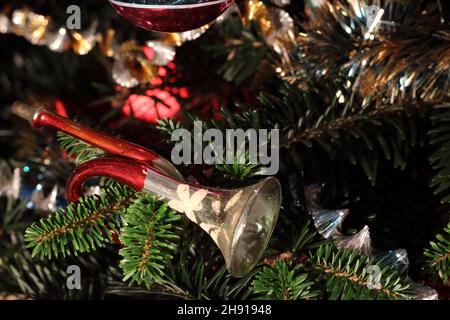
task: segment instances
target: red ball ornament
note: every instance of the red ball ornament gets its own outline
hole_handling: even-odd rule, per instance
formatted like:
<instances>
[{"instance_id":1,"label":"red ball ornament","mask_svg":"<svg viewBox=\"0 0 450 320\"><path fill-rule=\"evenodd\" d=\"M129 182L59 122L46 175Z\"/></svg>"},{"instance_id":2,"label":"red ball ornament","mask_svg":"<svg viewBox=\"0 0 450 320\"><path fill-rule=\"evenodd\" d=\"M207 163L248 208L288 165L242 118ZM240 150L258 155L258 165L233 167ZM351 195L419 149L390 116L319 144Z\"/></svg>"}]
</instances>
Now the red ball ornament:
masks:
<instances>
[{"instance_id":1,"label":"red ball ornament","mask_svg":"<svg viewBox=\"0 0 450 320\"><path fill-rule=\"evenodd\" d=\"M181 109L180 103L178 102L177 98L166 91L159 89L147 90L145 95L140 95L134 94L130 95L121 111L127 116L130 116L132 112L135 118L147 122L156 123L158 119L174 118Z\"/></svg>"},{"instance_id":2,"label":"red ball ornament","mask_svg":"<svg viewBox=\"0 0 450 320\"><path fill-rule=\"evenodd\" d=\"M165 1L172 4L143 4L138 2L153 3L158 1L121 0L109 0L111 4L119 14L132 23L147 30L161 32L182 32L196 29L211 22L221 15L226 9L230 7L234 0L191 0Z\"/></svg>"}]
</instances>

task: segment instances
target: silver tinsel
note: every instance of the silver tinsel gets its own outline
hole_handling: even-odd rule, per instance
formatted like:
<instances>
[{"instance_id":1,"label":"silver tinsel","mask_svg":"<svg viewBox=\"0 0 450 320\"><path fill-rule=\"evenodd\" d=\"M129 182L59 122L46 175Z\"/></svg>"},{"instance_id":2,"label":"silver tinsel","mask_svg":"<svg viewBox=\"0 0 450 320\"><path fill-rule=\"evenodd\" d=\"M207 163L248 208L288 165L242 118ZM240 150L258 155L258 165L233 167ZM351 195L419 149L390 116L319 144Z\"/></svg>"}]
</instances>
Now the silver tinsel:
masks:
<instances>
[{"instance_id":1,"label":"silver tinsel","mask_svg":"<svg viewBox=\"0 0 450 320\"><path fill-rule=\"evenodd\" d=\"M154 53L154 57L151 62L155 65L158 66L165 66L175 59L176 51L175 47L160 42L154 41L149 41L145 44L149 47L153 49Z\"/></svg>"},{"instance_id":2,"label":"silver tinsel","mask_svg":"<svg viewBox=\"0 0 450 320\"><path fill-rule=\"evenodd\" d=\"M11 197L15 199L18 199L20 194L21 182L20 170L19 168L15 168L11 177L6 177L1 171L0 174L0 196L4 196Z\"/></svg>"},{"instance_id":3,"label":"silver tinsel","mask_svg":"<svg viewBox=\"0 0 450 320\"><path fill-rule=\"evenodd\" d=\"M139 80L132 76L130 69L125 64L124 60L120 59L116 59L113 64L112 71L112 76L116 83L123 87L128 88L130 88L135 87L139 85Z\"/></svg>"},{"instance_id":4,"label":"silver tinsel","mask_svg":"<svg viewBox=\"0 0 450 320\"><path fill-rule=\"evenodd\" d=\"M12 176L7 176L0 170L0 196L10 197L17 200L20 199L27 201L26 206L30 209L37 209L49 212L55 211L57 208L58 186L54 186L48 195L45 195L41 184L36 185L30 195L27 195L27 192L21 189L26 189L22 181L21 172L21 168L14 168ZM25 197L23 194L24 191Z\"/></svg>"},{"instance_id":5,"label":"silver tinsel","mask_svg":"<svg viewBox=\"0 0 450 320\"><path fill-rule=\"evenodd\" d=\"M34 190L32 194L31 199L27 204L27 207L41 210L49 212L52 212L56 210L56 202L58 194L58 187L59 186L55 185L47 196L45 196L43 191L42 188L38 188Z\"/></svg>"},{"instance_id":6,"label":"silver tinsel","mask_svg":"<svg viewBox=\"0 0 450 320\"><path fill-rule=\"evenodd\" d=\"M352 82L351 90L366 99L362 108L372 103L378 106L400 103L412 103L416 101L431 102L438 102L448 98L450 58L450 30L446 15L438 1L413 1L391 0L379 2L364 0L337 0L324 2L324 5L314 6L310 5L314 18L304 23L294 43L290 63L279 66L285 79L302 87L313 79L317 81L330 81L344 75ZM374 10L366 9L372 4L378 4L380 9Z\"/></svg>"}]
</instances>

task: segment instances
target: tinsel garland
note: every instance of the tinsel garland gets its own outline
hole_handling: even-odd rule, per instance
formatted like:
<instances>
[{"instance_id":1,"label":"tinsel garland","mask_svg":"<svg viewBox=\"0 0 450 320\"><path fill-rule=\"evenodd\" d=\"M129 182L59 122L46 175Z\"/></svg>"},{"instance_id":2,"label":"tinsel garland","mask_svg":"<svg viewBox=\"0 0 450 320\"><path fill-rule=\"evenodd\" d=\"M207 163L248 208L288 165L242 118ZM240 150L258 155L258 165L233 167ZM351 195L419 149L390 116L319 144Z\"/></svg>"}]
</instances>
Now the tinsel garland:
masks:
<instances>
[{"instance_id":1,"label":"tinsel garland","mask_svg":"<svg viewBox=\"0 0 450 320\"><path fill-rule=\"evenodd\" d=\"M34 45L45 46L55 52L64 52L71 51L78 55L87 55L97 46L104 56L113 59L112 76L118 85L127 88L135 87L141 84L146 84L156 77L158 72L158 67L166 66L174 60L177 47L188 41L194 40L204 33L210 26L206 26L188 32L160 34L156 40L147 41L144 45L138 44L135 40L118 43L116 36L116 30L110 29L103 33L98 31L98 21L93 21L89 28L82 30L69 30L64 26L59 27L55 25L51 17L38 14L25 7L14 10L8 15L9 8L5 7L0 12L0 34L13 34L23 37Z\"/></svg>"},{"instance_id":2,"label":"tinsel garland","mask_svg":"<svg viewBox=\"0 0 450 320\"><path fill-rule=\"evenodd\" d=\"M321 81L339 78L351 79L346 85L365 99L364 106L374 101L378 104L395 103L404 103L414 101L434 102L449 98L450 62L450 25L446 14L445 3L439 0L386 0L382 1L352 0L323 1L320 6L312 8L312 14L309 21L301 26L304 31L297 34L290 62L279 65L277 70L282 77L300 86L305 86L310 79ZM378 24L371 26L367 6L378 5L380 10L384 10Z\"/></svg>"},{"instance_id":3,"label":"tinsel garland","mask_svg":"<svg viewBox=\"0 0 450 320\"><path fill-rule=\"evenodd\" d=\"M93 21L89 28L81 30L69 30L62 26L56 26L51 17L36 13L26 7L13 10L8 6L0 9L0 34L13 34L23 37L35 45L46 46L54 52L62 52L71 51L78 55L87 55L97 46L103 55L114 60L112 70L112 77L120 87L130 88L149 83L157 74L157 67L166 66L175 59L176 48L187 42L195 40L205 33L213 23L194 30L176 33L154 33L157 39L148 41L143 45L139 44L134 41L117 42L115 29L110 29L105 32L98 32L98 21ZM238 13L244 26L249 27L251 22L256 23L261 30L264 42L274 51L281 61L290 61L289 53L292 49L292 44L295 39L295 33L294 22L287 12L280 8L267 6L261 0L246 0L241 11L235 3L214 22L219 24L226 20L231 14ZM271 0L278 6L284 6L291 1L285 0ZM130 1L138 3L148 3L151 1ZM274 72L275 68L269 66L270 72Z\"/></svg>"}]
</instances>

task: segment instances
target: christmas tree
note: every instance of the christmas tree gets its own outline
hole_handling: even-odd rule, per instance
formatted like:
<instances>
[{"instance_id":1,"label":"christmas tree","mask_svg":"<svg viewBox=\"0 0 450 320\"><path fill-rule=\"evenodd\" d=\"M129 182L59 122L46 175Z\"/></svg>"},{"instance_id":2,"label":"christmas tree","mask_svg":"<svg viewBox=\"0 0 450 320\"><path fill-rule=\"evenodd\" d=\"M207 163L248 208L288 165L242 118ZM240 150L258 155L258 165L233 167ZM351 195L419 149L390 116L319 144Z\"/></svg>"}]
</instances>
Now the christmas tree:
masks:
<instances>
[{"instance_id":1,"label":"christmas tree","mask_svg":"<svg viewBox=\"0 0 450 320\"><path fill-rule=\"evenodd\" d=\"M416 300L449 300L450 270L450 125L450 5L442 0L330 0L110 1L88 1L75 5L65 0L10 1L0 6L0 115L1 119L0 208L0 299L137 299Z\"/></svg>"}]
</instances>

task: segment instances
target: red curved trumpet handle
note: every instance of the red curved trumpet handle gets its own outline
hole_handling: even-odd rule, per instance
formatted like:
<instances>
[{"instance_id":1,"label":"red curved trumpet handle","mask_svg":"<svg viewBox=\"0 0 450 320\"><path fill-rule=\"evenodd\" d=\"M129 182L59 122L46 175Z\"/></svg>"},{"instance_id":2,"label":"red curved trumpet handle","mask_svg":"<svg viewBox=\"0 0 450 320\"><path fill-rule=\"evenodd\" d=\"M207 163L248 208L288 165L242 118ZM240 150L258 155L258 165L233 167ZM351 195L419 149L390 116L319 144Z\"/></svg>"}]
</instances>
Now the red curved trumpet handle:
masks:
<instances>
[{"instance_id":1,"label":"red curved trumpet handle","mask_svg":"<svg viewBox=\"0 0 450 320\"><path fill-rule=\"evenodd\" d=\"M69 202L77 201L82 194L82 187L84 182L88 179L95 176L100 176L109 177L120 181L137 190L141 190L145 179L145 172L151 167L161 172L184 181L184 179L181 174L171 163L156 153L139 145L118 138L112 137L78 123L67 118L62 117L42 107L30 106L19 102L15 102L12 107L12 111L17 115L29 121L34 128L47 127L51 127L68 134L101 149L110 154L116 155L125 158L103 158L89 161L76 168L68 182L67 187L67 198Z\"/></svg>"},{"instance_id":2,"label":"red curved trumpet handle","mask_svg":"<svg viewBox=\"0 0 450 320\"><path fill-rule=\"evenodd\" d=\"M44 126L51 127L68 134L90 144L103 150L108 153L145 162L152 165L154 160L162 158L157 153L138 145L115 137L111 137L91 128L80 124L67 118L62 117L52 112L47 110L43 107L35 107L24 104L20 102L15 102L12 107L12 111L19 116L29 121L34 128L40 128Z\"/></svg>"},{"instance_id":3,"label":"red curved trumpet handle","mask_svg":"<svg viewBox=\"0 0 450 320\"><path fill-rule=\"evenodd\" d=\"M77 167L73 172L67 183L66 191L67 195L67 200L70 202L76 202L79 198L83 196L83 190L82 188L85 181L92 177L108 177L121 182L129 186L138 191L142 190L149 169L147 164L143 162L130 159L114 158L106 157L104 158L99 158L88 161Z\"/></svg>"}]
</instances>

